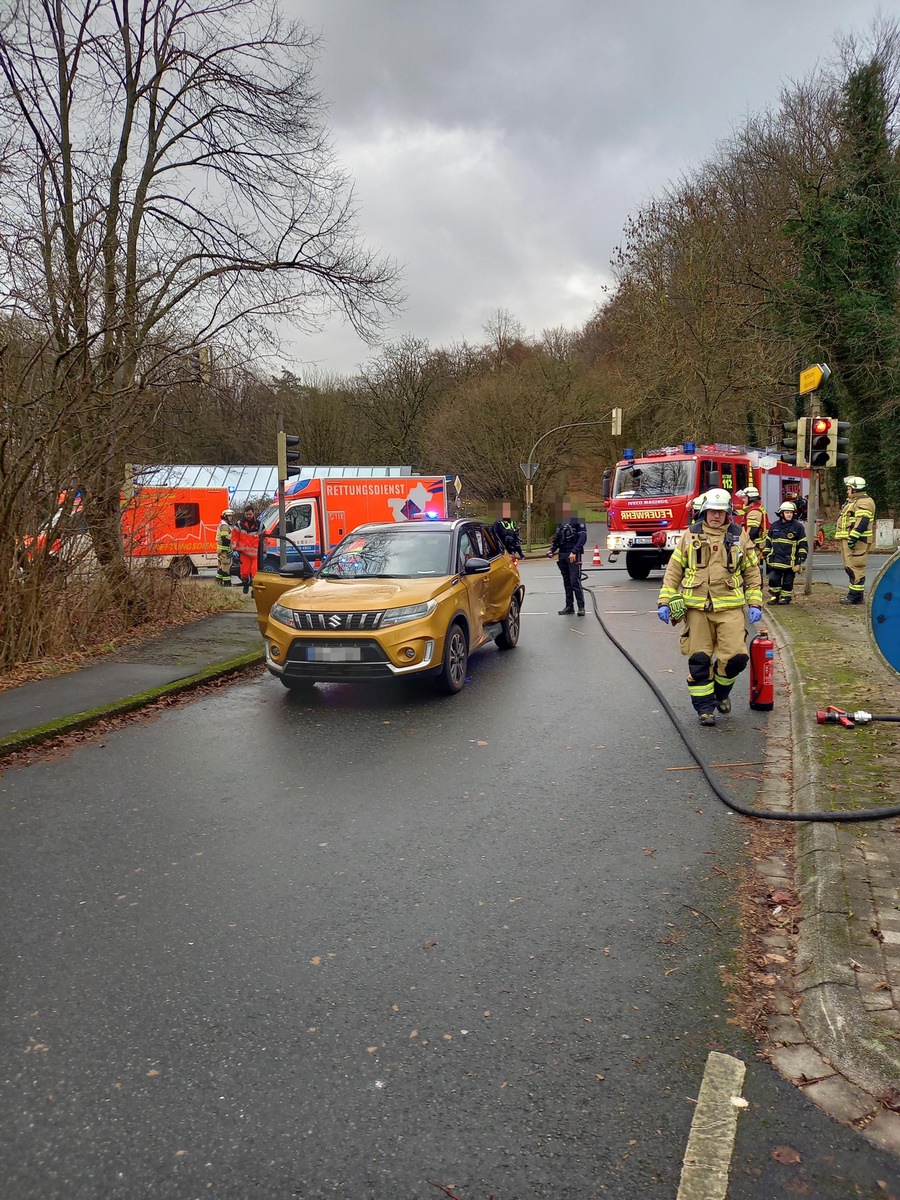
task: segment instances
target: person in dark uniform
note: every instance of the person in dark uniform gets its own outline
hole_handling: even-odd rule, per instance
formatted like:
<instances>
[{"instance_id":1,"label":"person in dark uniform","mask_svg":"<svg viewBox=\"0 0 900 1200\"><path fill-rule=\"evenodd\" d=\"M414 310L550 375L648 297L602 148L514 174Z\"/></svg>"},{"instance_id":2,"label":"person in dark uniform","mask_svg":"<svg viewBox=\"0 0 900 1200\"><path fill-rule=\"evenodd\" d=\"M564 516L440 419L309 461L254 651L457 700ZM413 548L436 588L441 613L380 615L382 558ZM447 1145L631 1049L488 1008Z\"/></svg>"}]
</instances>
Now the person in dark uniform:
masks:
<instances>
[{"instance_id":1,"label":"person in dark uniform","mask_svg":"<svg viewBox=\"0 0 900 1200\"><path fill-rule=\"evenodd\" d=\"M791 604L795 573L799 573L809 554L805 526L796 517L796 504L792 501L784 501L778 511L778 517L769 530L769 547L767 559L767 576L770 593L769 604Z\"/></svg>"},{"instance_id":2,"label":"person in dark uniform","mask_svg":"<svg viewBox=\"0 0 900 1200\"><path fill-rule=\"evenodd\" d=\"M547 557L556 555L559 569L562 576L565 593L565 607L558 611L560 615L575 613L576 602L578 615L585 615L584 598L582 583L582 556L587 537L586 522L575 515L566 515L557 527Z\"/></svg>"},{"instance_id":3,"label":"person in dark uniform","mask_svg":"<svg viewBox=\"0 0 900 1200\"><path fill-rule=\"evenodd\" d=\"M508 553L520 559L524 558L524 550L521 543L520 536L516 523L512 517L510 504L506 502L503 506L503 516L493 523L493 530Z\"/></svg>"}]
</instances>

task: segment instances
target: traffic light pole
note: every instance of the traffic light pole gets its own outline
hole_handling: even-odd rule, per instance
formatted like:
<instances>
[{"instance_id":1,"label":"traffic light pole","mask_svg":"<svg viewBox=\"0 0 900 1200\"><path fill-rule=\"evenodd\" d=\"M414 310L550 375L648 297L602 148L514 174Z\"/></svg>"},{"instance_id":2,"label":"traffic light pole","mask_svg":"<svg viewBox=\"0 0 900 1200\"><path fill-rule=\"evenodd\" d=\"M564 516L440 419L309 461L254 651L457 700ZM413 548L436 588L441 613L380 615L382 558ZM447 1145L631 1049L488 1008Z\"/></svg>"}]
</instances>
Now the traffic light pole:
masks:
<instances>
[{"instance_id":1,"label":"traffic light pole","mask_svg":"<svg viewBox=\"0 0 900 1200\"><path fill-rule=\"evenodd\" d=\"M279 568L283 569L286 565L286 516L285 493L285 479L278 478L278 520ZM284 434L283 414L278 413L276 417L276 432L278 436ZM277 474L281 475L280 469Z\"/></svg>"},{"instance_id":2,"label":"traffic light pole","mask_svg":"<svg viewBox=\"0 0 900 1200\"><path fill-rule=\"evenodd\" d=\"M819 503L819 473L811 470L808 511L807 516L807 535L808 553L805 566L804 589L804 595L810 595L812 586L813 564L813 557L816 548L817 518Z\"/></svg>"}]
</instances>

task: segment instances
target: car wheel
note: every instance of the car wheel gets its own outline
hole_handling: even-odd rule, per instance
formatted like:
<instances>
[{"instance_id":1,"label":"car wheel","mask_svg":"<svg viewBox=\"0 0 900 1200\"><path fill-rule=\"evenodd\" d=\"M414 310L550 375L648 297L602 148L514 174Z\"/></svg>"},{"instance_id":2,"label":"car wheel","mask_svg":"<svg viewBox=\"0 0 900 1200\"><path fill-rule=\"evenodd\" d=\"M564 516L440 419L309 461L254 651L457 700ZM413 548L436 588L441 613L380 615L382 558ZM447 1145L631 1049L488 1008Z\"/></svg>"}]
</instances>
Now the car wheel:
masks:
<instances>
[{"instance_id":1,"label":"car wheel","mask_svg":"<svg viewBox=\"0 0 900 1200\"><path fill-rule=\"evenodd\" d=\"M520 608L518 596L514 595L511 599L507 615L502 622L502 631L495 640L498 647L505 650L514 648L519 640L520 626Z\"/></svg>"},{"instance_id":2,"label":"car wheel","mask_svg":"<svg viewBox=\"0 0 900 1200\"><path fill-rule=\"evenodd\" d=\"M458 693L464 685L466 676L468 657L468 646L464 630L459 623L454 623L449 629L446 635L442 667L438 679L440 689L449 694Z\"/></svg>"},{"instance_id":3,"label":"car wheel","mask_svg":"<svg viewBox=\"0 0 900 1200\"><path fill-rule=\"evenodd\" d=\"M278 677L282 685L292 693L302 693L311 691L315 686L316 681L308 678L286 677L282 675Z\"/></svg>"}]
</instances>

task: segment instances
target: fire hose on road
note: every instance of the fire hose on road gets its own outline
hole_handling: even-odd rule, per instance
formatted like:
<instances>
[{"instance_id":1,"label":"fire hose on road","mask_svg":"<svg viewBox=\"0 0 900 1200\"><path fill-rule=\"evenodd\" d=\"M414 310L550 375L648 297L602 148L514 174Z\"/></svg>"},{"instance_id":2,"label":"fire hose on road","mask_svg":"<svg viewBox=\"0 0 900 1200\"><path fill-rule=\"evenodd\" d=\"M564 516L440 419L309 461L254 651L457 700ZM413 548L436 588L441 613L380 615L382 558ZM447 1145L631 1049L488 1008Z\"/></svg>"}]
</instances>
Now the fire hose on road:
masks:
<instances>
[{"instance_id":1,"label":"fire hose on road","mask_svg":"<svg viewBox=\"0 0 900 1200\"><path fill-rule=\"evenodd\" d=\"M853 811L802 813L790 813L750 808L734 800L716 781L709 766L688 738L676 713L651 677L613 634L601 615L593 588L584 588L590 596L595 615L604 633L646 682L670 719L692 758L697 764L714 794L727 807L740 815L763 820L824 823L857 823L888 819L900 815L900 805ZM817 712L817 720L820 724L834 722L844 725L862 724L871 721L900 721L898 716L876 716L866 713L848 714L830 705L824 712Z\"/></svg>"}]
</instances>

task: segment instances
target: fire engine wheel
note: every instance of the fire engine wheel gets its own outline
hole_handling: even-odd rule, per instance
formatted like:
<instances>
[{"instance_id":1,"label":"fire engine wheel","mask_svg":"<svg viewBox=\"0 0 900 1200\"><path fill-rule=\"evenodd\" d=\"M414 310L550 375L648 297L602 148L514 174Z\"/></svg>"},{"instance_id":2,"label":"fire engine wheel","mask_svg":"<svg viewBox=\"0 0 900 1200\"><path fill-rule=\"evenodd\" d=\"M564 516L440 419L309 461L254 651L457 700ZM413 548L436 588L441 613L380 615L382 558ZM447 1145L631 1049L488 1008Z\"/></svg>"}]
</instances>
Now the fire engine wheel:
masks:
<instances>
[{"instance_id":1,"label":"fire engine wheel","mask_svg":"<svg viewBox=\"0 0 900 1200\"><path fill-rule=\"evenodd\" d=\"M468 659L468 646L465 633L460 623L453 623L446 634L442 666L438 678L438 685L441 690L449 694L457 694L465 684Z\"/></svg>"},{"instance_id":2,"label":"fire engine wheel","mask_svg":"<svg viewBox=\"0 0 900 1200\"><path fill-rule=\"evenodd\" d=\"M649 555L633 552L626 552L626 566L627 572L631 578L638 580L644 580L648 578L651 570L657 565L653 558Z\"/></svg>"},{"instance_id":3,"label":"fire engine wheel","mask_svg":"<svg viewBox=\"0 0 900 1200\"><path fill-rule=\"evenodd\" d=\"M506 650L514 648L519 640L520 626L520 607L518 597L513 594L507 615L502 622L502 632L494 639L499 649Z\"/></svg>"},{"instance_id":4,"label":"fire engine wheel","mask_svg":"<svg viewBox=\"0 0 900 1200\"><path fill-rule=\"evenodd\" d=\"M184 579L189 577L196 572L192 560L186 556L174 557L170 563L169 570L170 574L175 578L180 579Z\"/></svg>"}]
</instances>

